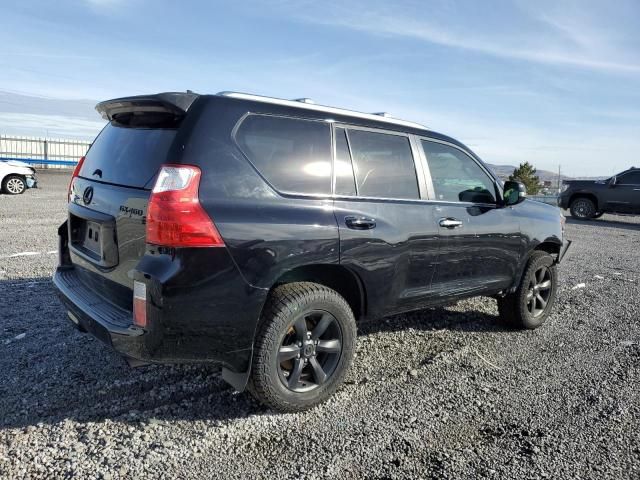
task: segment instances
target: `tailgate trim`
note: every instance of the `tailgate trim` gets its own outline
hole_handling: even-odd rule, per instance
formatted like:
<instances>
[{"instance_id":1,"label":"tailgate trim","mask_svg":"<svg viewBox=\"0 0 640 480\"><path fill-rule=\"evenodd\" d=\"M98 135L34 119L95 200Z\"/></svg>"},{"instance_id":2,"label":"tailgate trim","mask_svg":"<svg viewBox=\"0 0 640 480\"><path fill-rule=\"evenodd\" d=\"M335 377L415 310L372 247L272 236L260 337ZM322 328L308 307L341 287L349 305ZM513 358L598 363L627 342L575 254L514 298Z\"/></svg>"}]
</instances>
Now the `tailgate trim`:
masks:
<instances>
[{"instance_id":1,"label":"tailgate trim","mask_svg":"<svg viewBox=\"0 0 640 480\"><path fill-rule=\"evenodd\" d=\"M63 296L68 307L74 307L86 316L101 324L111 332L130 336L143 334L144 330L133 325L132 312L123 309L109 302L84 284L75 269L60 268L54 273L53 282Z\"/></svg>"}]
</instances>

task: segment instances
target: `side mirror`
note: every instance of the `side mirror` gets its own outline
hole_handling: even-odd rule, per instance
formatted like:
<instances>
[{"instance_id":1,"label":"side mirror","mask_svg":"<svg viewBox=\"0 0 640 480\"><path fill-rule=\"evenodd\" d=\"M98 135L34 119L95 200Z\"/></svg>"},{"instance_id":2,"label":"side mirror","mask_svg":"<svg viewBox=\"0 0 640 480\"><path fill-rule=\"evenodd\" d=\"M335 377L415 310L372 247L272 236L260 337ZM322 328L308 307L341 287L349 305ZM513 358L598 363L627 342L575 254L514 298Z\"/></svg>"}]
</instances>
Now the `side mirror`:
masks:
<instances>
[{"instance_id":1,"label":"side mirror","mask_svg":"<svg viewBox=\"0 0 640 480\"><path fill-rule=\"evenodd\" d=\"M614 175L609 181L608 185L610 189L611 188L614 187L617 183L617 176Z\"/></svg>"},{"instance_id":2,"label":"side mirror","mask_svg":"<svg viewBox=\"0 0 640 480\"><path fill-rule=\"evenodd\" d=\"M526 188L524 184L520 182L514 181L505 181L503 190L504 206L510 206L518 204L524 201L527 197Z\"/></svg>"}]
</instances>

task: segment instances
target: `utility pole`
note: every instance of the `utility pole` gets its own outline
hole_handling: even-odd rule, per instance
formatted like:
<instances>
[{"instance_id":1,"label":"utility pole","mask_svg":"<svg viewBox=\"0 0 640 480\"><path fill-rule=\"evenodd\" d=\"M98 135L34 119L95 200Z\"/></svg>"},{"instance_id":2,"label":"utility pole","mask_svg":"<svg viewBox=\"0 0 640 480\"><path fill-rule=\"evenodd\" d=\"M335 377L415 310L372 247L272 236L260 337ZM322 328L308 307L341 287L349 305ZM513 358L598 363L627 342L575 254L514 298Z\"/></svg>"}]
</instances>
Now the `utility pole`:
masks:
<instances>
[{"instance_id":1,"label":"utility pole","mask_svg":"<svg viewBox=\"0 0 640 480\"><path fill-rule=\"evenodd\" d=\"M557 188L558 193L560 193L561 189L561 166L559 163L558 170Z\"/></svg>"}]
</instances>

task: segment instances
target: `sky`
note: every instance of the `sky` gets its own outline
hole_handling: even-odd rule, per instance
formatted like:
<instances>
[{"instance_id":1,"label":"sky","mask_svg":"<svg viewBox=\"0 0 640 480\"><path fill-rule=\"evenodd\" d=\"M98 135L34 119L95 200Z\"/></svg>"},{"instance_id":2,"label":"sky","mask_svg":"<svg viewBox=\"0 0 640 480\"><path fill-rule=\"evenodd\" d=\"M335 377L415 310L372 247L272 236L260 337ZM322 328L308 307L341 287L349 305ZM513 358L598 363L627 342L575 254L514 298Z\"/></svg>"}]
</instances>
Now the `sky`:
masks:
<instances>
[{"instance_id":1,"label":"sky","mask_svg":"<svg viewBox=\"0 0 640 480\"><path fill-rule=\"evenodd\" d=\"M318 1L312 0L236 1L86 0L24 1L3 4L0 42L0 133L92 137L104 123L90 107L100 100L126 95L189 90L204 93L232 90L285 98L310 97L317 103L368 112L386 111L397 117L419 122L464 142L489 163L515 165L526 160L538 167L575 176L610 175L640 162L640 0L597 1L593 0L459 0L389 0Z\"/></svg>"}]
</instances>

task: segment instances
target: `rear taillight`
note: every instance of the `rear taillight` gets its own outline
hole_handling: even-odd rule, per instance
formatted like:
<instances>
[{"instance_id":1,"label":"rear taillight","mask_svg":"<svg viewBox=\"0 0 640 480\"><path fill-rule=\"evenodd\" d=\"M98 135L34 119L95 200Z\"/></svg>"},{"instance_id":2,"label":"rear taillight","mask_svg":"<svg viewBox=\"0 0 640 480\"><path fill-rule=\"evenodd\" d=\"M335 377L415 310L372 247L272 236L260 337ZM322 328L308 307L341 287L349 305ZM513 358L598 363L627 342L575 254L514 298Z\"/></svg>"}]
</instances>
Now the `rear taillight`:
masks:
<instances>
[{"instance_id":1,"label":"rear taillight","mask_svg":"<svg viewBox=\"0 0 640 480\"><path fill-rule=\"evenodd\" d=\"M225 245L214 224L200 204L198 194L201 172L197 166L173 165L163 165L161 169L150 197L147 214L146 231L146 243L168 247L220 247Z\"/></svg>"},{"instance_id":2,"label":"rear taillight","mask_svg":"<svg viewBox=\"0 0 640 480\"><path fill-rule=\"evenodd\" d=\"M136 326L143 327L147 327L146 295L146 284L138 281L134 281L133 296L133 322Z\"/></svg>"},{"instance_id":3,"label":"rear taillight","mask_svg":"<svg viewBox=\"0 0 640 480\"><path fill-rule=\"evenodd\" d=\"M80 171L85 160L85 156L82 156L79 160L75 167L69 184L67 197L68 201L72 201L70 197L73 184Z\"/></svg>"}]
</instances>

